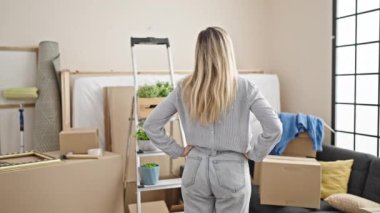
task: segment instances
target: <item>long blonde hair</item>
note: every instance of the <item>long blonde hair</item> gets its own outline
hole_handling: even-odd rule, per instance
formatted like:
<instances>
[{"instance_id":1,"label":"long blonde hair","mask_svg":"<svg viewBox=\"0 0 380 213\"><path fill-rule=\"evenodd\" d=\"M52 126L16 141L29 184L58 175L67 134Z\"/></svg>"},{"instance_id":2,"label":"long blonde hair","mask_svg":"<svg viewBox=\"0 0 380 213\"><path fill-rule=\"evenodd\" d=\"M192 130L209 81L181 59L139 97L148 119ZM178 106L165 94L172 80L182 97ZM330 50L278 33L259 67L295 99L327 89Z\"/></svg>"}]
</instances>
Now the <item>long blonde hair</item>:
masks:
<instances>
[{"instance_id":1,"label":"long blonde hair","mask_svg":"<svg viewBox=\"0 0 380 213\"><path fill-rule=\"evenodd\" d=\"M195 61L195 65L194 72L182 81L182 97L192 119L198 121L203 125L207 125L215 122L234 100L236 93L236 80L237 72L233 49L232 42L228 34L222 29L218 27L209 27L199 33L196 44Z\"/></svg>"}]
</instances>

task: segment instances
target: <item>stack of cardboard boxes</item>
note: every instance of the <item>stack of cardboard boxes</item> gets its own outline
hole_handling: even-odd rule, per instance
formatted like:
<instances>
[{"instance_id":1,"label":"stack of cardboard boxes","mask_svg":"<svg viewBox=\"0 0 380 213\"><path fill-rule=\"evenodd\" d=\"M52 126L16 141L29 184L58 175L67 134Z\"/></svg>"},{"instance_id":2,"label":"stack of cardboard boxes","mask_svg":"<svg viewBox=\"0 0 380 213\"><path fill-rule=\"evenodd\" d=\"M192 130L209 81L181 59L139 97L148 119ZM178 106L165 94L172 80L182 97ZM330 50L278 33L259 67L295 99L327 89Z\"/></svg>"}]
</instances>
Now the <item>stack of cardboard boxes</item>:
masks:
<instances>
[{"instance_id":1,"label":"stack of cardboard boxes","mask_svg":"<svg viewBox=\"0 0 380 213\"><path fill-rule=\"evenodd\" d=\"M62 160L56 163L37 167L25 167L21 169L0 172L0 200L1 212L13 213L28 212L49 213L53 212L58 213L81 213L85 212L98 213L112 212L113 213L124 213L123 180L122 159L119 154L109 152L105 152L102 156L97 159L88 159ZM45 153L53 157L60 158L62 154L66 154L70 152L76 154L86 154L88 149L97 148L99 147L97 130L72 129L67 131L62 131L60 135L60 142L61 150L47 153Z\"/></svg>"},{"instance_id":2,"label":"stack of cardboard boxes","mask_svg":"<svg viewBox=\"0 0 380 213\"><path fill-rule=\"evenodd\" d=\"M316 153L313 149L312 142L306 133L302 133L297 138L290 142L282 156L269 156L260 163L256 163L255 167L253 185L260 185L260 192L261 204L288 206L311 208L320 208L320 194L321 172L320 164L315 160Z\"/></svg>"},{"instance_id":3,"label":"stack of cardboard boxes","mask_svg":"<svg viewBox=\"0 0 380 213\"><path fill-rule=\"evenodd\" d=\"M123 191L121 163L121 159L120 155L108 152L105 152L103 156L95 160L66 160L46 166L26 168L15 171L0 172L0 204L1 208L0 212L9 213L31 212L46 213L82 213L86 212L97 213L103 213L107 212L118 213L124 213ZM59 151L47 153L51 156L60 157Z\"/></svg>"}]
</instances>

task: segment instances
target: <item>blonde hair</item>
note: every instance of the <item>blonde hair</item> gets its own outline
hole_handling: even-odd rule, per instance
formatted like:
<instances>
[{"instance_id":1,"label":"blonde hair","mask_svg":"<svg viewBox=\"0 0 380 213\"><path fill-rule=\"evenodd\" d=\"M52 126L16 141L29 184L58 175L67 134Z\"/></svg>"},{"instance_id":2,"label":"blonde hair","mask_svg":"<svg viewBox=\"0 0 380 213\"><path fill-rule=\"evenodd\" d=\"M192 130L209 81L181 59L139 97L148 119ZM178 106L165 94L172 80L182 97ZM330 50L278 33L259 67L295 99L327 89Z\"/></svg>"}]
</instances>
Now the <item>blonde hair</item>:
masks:
<instances>
[{"instance_id":1,"label":"blonde hair","mask_svg":"<svg viewBox=\"0 0 380 213\"><path fill-rule=\"evenodd\" d=\"M199 33L196 44L195 61L195 65L194 72L182 81L182 97L192 119L198 121L203 125L210 124L218 120L221 115L229 106L233 102L236 95L236 80L237 72L233 49L232 42L228 34L222 29L218 27L209 27Z\"/></svg>"}]
</instances>

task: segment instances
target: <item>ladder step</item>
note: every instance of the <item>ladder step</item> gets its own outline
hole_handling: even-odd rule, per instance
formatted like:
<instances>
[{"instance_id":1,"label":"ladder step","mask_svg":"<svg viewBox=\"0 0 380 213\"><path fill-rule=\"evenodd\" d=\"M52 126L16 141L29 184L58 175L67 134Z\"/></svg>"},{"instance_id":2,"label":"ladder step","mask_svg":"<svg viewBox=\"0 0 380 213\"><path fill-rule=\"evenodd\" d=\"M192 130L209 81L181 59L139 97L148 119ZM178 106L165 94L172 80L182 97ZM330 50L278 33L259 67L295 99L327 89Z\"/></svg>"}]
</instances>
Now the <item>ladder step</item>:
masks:
<instances>
[{"instance_id":1,"label":"ladder step","mask_svg":"<svg viewBox=\"0 0 380 213\"><path fill-rule=\"evenodd\" d=\"M160 190L167 189L180 188L182 184L181 183L181 178L175 178L171 179L159 180L157 184L155 185L139 185L137 189L137 190L141 192L143 191L147 191Z\"/></svg>"},{"instance_id":2,"label":"ladder step","mask_svg":"<svg viewBox=\"0 0 380 213\"><path fill-rule=\"evenodd\" d=\"M142 157L160 156L162 156L166 155L165 153L159 150L155 151L141 151L141 153L139 152L137 152L137 156Z\"/></svg>"},{"instance_id":3,"label":"ladder step","mask_svg":"<svg viewBox=\"0 0 380 213\"><path fill-rule=\"evenodd\" d=\"M144 44L147 45L163 45L170 46L169 39L167 38L163 38L147 37L143 38L137 37L131 37L131 46Z\"/></svg>"}]
</instances>

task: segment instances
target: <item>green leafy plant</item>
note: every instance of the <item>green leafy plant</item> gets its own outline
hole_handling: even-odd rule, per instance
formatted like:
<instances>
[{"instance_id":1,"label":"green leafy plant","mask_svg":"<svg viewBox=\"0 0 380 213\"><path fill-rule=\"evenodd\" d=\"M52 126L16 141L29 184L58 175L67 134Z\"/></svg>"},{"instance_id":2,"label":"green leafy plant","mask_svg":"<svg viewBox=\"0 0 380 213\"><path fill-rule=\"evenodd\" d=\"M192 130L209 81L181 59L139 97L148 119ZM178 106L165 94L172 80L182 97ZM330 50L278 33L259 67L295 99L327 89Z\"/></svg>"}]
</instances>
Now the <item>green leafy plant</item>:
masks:
<instances>
[{"instance_id":1,"label":"green leafy plant","mask_svg":"<svg viewBox=\"0 0 380 213\"><path fill-rule=\"evenodd\" d=\"M141 128L135 133L135 137L139 140L149 140L149 138L145 131L143 131L145 130Z\"/></svg>"},{"instance_id":2,"label":"green leafy plant","mask_svg":"<svg viewBox=\"0 0 380 213\"><path fill-rule=\"evenodd\" d=\"M138 91L138 97L143 98L165 97L173 90L173 87L168 83L170 82L158 82L154 85L145 85L139 88Z\"/></svg>"},{"instance_id":3,"label":"green leafy plant","mask_svg":"<svg viewBox=\"0 0 380 213\"><path fill-rule=\"evenodd\" d=\"M153 168L159 166L158 164L149 162L150 163L146 163L142 165L142 167L149 168Z\"/></svg>"},{"instance_id":4,"label":"green leafy plant","mask_svg":"<svg viewBox=\"0 0 380 213\"><path fill-rule=\"evenodd\" d=\"M170 82L157 82L156 84L156 88L157 87L159 92L159 96L157 97L164 97L168 96L168 95L173 89L173 87L168 83Z\"/></svg>"},{"instance_id":5,"label":"green leafy plant","mask_svg":"<svg viewBox=\"0 0 380 213\"><path fill-rule=\"evenodd\" d=\"M139 88L137 94L138 92L138 97L143 98L149 98L158 97L160 91L158 89L155 85L147 85L143 86Z\"/></svg>"}]
</instances>

